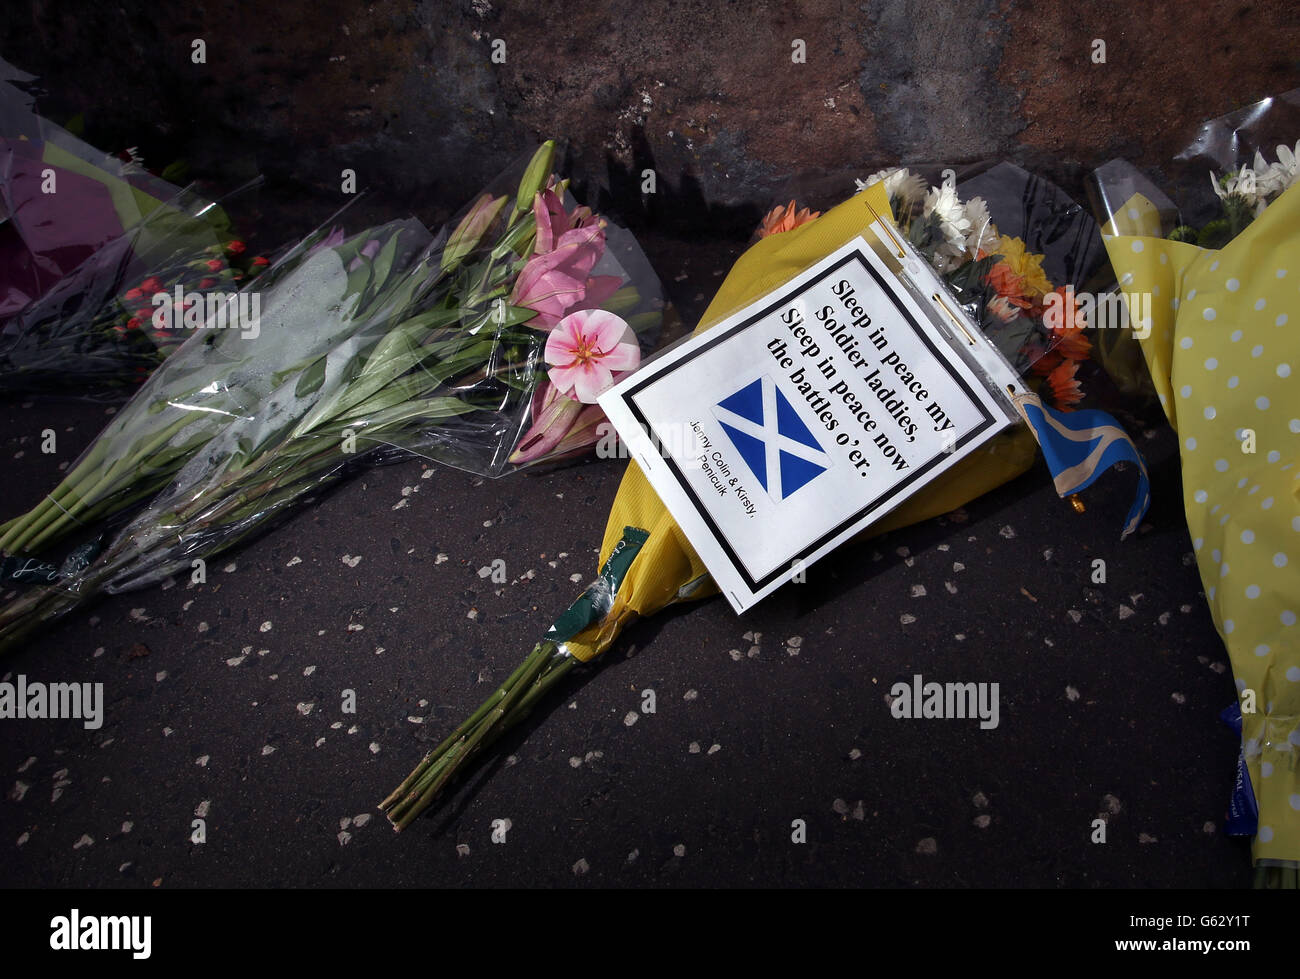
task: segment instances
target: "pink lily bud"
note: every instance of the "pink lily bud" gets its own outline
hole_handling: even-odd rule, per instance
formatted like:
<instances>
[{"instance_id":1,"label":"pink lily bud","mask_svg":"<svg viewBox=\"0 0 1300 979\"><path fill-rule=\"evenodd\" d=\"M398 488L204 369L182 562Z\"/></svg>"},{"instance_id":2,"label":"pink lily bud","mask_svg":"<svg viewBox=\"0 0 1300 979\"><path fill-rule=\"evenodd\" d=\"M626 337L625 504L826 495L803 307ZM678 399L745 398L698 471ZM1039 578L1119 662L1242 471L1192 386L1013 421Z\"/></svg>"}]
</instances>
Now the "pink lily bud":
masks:
<instances>
[{"instance_id":1,"label":"pink lily bud","mask_svg":"<svg viewBox=\"0 0 1300 979\"><path fill-rule=\"evenodd\" d=\"M455 267L476 247L486 231L497 217L506 201L505 197L494 197L485 194L477 200L448 239L441 258L441 267L444 271Z\"/></svg>"},{"instance_id":2,"label":"pink lily bud","mask_svg":"<svg viewBox=\"0 0 1300 979\"><path fill-rule=\"evenodd\" d=\"M581 403L563 394L548 380L543 380L538 385L534 393L531 410L532 425L520 440L508 461L516 465L538 460L548 455L566 438L585 408Z\"/></svg>"}]
</instances>

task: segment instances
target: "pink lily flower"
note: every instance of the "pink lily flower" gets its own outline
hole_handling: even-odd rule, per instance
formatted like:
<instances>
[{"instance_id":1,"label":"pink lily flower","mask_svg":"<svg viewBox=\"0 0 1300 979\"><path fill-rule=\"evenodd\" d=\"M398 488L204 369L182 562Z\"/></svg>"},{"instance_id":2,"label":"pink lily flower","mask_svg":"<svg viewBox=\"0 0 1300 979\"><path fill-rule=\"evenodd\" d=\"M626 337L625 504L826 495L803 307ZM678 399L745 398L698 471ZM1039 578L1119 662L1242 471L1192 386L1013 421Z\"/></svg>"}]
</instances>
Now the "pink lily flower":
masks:
<instances>
[{"instance_id":1,"label":"pink lily flower","mask_svg":"<svg viewBox=\"0 0 1300 979\"><path fill-rule=\"evenodd\" d=\"M552 251L564 233L574 229L586 227L593 222L593 214L590 208L583 206L577 207L572 214L566 213L561 199L552 186L535 195L533 207L536 226L535 254L544 254Z\"/></svg>"},{"instance_id":2,"label":"pink lily flower","mask_svg":"<svg viewBox=\"0 0 1300 979\"><path fill-rule=\"evenodd\" d=\"M517 466L549 457L557 459L581 453L598 442L602 434L600 427L606 420L603 410L597 405L584 405L559 391L549 380L542 380L534 393L531 410L532 426L522 437L508 461Z\"/></svg>"},{"instance_id":3,"label":"pink lily flower","mask_svg":"<svg viewBox=\"0 0 1300 979\"><path fill-rule=\"evenodd\" d=\"M625 337L634 336L625 320L605 310L581 310L569 314L558 323L548 338L544 352L550 380L556 388L585 404L595 404L599 394L613 383L614 373L630 371L639 366L640 350L636 341L626 342Z\"/></svg>"},{"instance_id":4,"label":"pink lily flower","mask_svg":"<svg viewBox=\"0 0 1300 979\"><path fill-rule=\"evenodd\" d=\"M582 228L568 230L561 235L554 249L544 254L536 254L528 261L516 280L509 300L511 305L533 309L537 315L528 325L543 329L552 329L575 306L584 300L588 278L592 269L603 254L605 245L604 232L598 225L592 224Z\"/></svg>"}]
</instances>

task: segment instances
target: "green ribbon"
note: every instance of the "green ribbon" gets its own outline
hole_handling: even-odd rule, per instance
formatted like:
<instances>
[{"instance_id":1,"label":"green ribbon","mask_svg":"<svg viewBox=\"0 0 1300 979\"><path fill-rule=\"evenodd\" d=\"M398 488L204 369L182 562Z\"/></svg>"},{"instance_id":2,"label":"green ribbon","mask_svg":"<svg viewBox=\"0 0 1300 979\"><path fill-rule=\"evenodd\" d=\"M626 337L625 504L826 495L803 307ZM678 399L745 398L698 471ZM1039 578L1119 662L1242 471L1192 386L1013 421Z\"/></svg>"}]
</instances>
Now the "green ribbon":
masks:
<instances>
[{"instance_id":1,"label":"green ribbon","mask_svg":"<svg viewBox=\"0 0 1300 979\"><path fill-rule=\"evenodd\" d=\"M632 563L649 536L647 531L633 527L625 527L622 535L597 577L551 627L545 636L545 640L558 644L566 642L593 623L601 620L608 614L618 590Z\"/></svg>"}]
</instances>

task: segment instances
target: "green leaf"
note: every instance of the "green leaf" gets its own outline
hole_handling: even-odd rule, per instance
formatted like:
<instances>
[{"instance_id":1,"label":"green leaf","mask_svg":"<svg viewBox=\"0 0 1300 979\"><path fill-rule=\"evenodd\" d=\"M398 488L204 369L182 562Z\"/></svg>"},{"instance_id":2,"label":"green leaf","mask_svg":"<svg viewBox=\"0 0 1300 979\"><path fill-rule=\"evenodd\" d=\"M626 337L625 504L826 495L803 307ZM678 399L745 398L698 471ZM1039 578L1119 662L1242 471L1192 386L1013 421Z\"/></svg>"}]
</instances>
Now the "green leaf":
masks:
<instances>
[{"instance_id":1,"label":"green leaf","mask_svg":"<svg viewBox=\"0 0 1300 979\"><path fill-rule=\"evenodd\" d=\"M322 357L317 360L301 374L295 389L295 396L299 398L307 397L319 390L325 380L326 357Z\"/></svg>"}]
</instances>

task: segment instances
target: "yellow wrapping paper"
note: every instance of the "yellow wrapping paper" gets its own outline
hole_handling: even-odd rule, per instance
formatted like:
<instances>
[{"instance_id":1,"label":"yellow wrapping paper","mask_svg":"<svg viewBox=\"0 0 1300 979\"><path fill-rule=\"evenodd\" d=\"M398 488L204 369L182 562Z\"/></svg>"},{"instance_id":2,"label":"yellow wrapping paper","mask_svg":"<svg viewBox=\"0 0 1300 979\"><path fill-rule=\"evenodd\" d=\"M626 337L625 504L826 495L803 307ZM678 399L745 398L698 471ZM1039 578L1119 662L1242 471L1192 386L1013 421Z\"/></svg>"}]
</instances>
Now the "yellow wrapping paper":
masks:
<instances>
[{"instance_id":1,"label":"yellow wrapping paper","mask_svg":"<svg viewBox=\"0 0 1300 979\"><path fill-rule=\"evenodd\" d=\"M1292 187L1236 238L1219 251L1162 239L1149 202L1135 196L1115 215L1105 244L1131 310L1143 293L1151 298L1150 335L1138 338L1161 404L1179 436L1185 509L1202 580L1215 625L1227 648L1243 703L1243 749L1259 808L1259 826L1254 845L1254 861L1300 861L1300 625L1300 469L1297 465L1300 407L1294 370L1300 370L1300 188Z\"/></svg>"},{"instance_id":2,"label":"yellow wrapping paper","mask_svg":"<svg viewBox=\"0 0 1300 979\"><path fill-rule=\"evenodd\" d=\"M649 531L649 538L626 575L606 618L568 642L570 653L585 661L607 649L624 625L636 617L651 615L675 601L707 597L717 592L703 564L634 461L628 467L611 510L597 567L602 566L628 525ZM871 241L867 228L880 216L890 214L884 183L877 183L825 213L813 222L760 240L741 256L731 270L695 330L701 332L788 281L821 258L861 234ZM889 513L863 534L871 536L950 512L1026 471L1037 456L1037 444L1027 427L1021 425L995 438Z\"/></svg>"}]
</instances>

